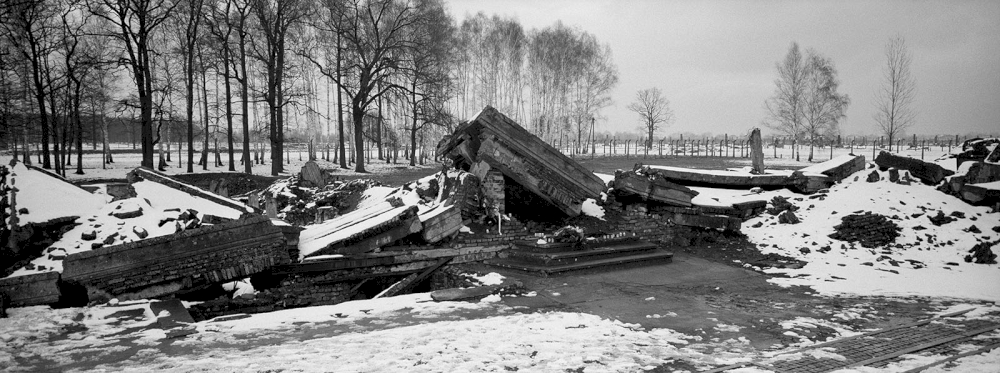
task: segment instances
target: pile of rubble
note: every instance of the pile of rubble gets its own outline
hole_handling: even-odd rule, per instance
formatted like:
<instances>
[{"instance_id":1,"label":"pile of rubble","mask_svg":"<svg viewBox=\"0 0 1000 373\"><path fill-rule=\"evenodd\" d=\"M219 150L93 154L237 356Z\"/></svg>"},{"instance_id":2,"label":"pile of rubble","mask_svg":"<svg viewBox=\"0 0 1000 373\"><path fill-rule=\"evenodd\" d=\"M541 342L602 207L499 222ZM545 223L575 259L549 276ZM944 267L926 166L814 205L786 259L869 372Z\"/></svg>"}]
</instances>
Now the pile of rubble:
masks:
<instances>
[{"instance_id":1,"label":"pile of rubble","mask_svg":"<svg viewBox=\"0 0 1000 373\"><path fill-rule=\"evenodd\" d=\"M900 228L894 222L882 215L869 212L862 214L853 214L842 217L842 224L834 226L835 232L828 236L834 239L851 242L859 242L863 247L872 248L884 246L894 242L899 235Z\"/></svg>"}]
</instances>

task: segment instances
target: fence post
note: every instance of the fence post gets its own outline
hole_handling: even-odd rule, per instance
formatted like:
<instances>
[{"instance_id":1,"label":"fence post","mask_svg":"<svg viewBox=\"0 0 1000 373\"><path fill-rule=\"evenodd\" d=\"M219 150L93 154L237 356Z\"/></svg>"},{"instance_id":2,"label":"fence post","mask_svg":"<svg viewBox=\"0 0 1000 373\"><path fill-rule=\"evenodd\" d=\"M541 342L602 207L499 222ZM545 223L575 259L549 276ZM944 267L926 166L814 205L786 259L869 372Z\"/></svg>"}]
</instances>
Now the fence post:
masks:
<instances>
[{"instance_id":1,"label":"fence post","mask_svg":"<svg viewBox=\"0 0 1000 373\"><path fill-rule=\"evenodd\" d=\"M924 160L924 147L926 140L922 140L921 145L921 160Z\"/></svg>"},{"instance_id":2,"label":"fence post","mask_svg":"<svg viewBox=\"0 0 1000 373\"><path fill-rule=\"evenodd\" d=\"M872 157L873 162L875 158L876 145L875 147L875 141L873 138L873 148L872 153L873 151Z\"/></svg>"}]
</instances>

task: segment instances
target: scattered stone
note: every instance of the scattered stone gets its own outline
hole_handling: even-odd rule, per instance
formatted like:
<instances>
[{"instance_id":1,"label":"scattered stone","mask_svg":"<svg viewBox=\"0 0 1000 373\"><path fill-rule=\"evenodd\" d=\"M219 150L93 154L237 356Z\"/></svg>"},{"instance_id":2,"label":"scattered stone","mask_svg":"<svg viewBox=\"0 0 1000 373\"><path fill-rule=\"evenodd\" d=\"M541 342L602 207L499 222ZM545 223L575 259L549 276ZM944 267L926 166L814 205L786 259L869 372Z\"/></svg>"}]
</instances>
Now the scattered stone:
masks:
<instances>
[{"instance_id":1,"label":"scattered stone","mask_svg":"<svg viewBox=\"0 0 1000 373\"><path fill-rule=\"evenodd\" d=\"M18 214L22 215L30 213L28 212L30 211L26 208L22 208L18 209Z\"/></svg>"},{"instance_id":2,"label":"scattered stone","mask_svg":"<svg viewBox=\"0 0 1000 373\"><path fill-rule=\"evenodd\" d=\"M797 211L799 208L790 202L785 198L781 196L776 196L772 198L771 203L772 207L767 208L768 213L772 215L778 215L785 211Z\"/></svg>"},{"instance_id":3,"label":"scattered stone","mask_svg":"<svg viewBox=\"0 0 1000 373\"><path fill-rule=\"evenodd\" d=\"M995 232L1000 233L1000 226L995 226L991 229Z\"/></svg>"},{"instance_id":4,"label":"scattered stone","mask_svg":"<svg viewBox=\"0 0 1000 373\"><path fill-rule=\"evenodd\" d=\"M870 183L880 181L880 177L878 173L878 172L873 170L867 177L866 181Z\"/></svg>"},{"instance_id":5,"label":"scattered stone","mask_svg":"<svg viewBox=\"0 0 1000 373\"><path fill-rule=\"evenodd\" d=\"M980 229L974 225L972 225L966 229L964 230L967 232L973 233L976 234L982 233Z\"/></svg>"},{"instance_id":6,"label":"scattered stone","mask_svg":"<svg viewBox=\"0 0 1000 373\"><path fill-rule=\"evenodd\" d=\"M822 246L818 251L822 253L824 253L828 252L832 250L831 246L827 245L828 246Z\"/></svg>"},{"instance_id":7,"label":"scattered stone","mask_svg":"<svg viewBox=\"0 0 1000 373\"><path fill-rule=\"evenodd\" d=\"M964 212L958 211L953 211L950 215L950 216L955 217L960 219L966 217Z\"/></svg>"},{"instance_id":8,"label":"scattered stone","mask_svg":"<svg viewBox=\"0 0 1000 373\"><path fill-rule=\"evenodd\" d=\"M874 266L874 263L870 262L864 262L862 263L861 264L861 265L870 266Z\"/></svg>"},{"instance_id":9,"label":"scattered stone","mask_svg":"<svg viewBox=\"0 0 1000 373\"><path fill-rule=\"evenodd\" d=\"M973 248L968 251L971 255L965 255L965 262L973 262L977 264L997 264L997 255L992 250L993 243L987 242L982 242L975 245Z\"/></svg>"},{"instance_id":10,"label":"scattered stone","mask_svg":"<svg viewBox=\"0 0 1000 373\"><path fill-rule=\"evenodd\" d=\"M759 228L763 226L763 223L761 222L757 222L750 227L755 228Z\"/></svg>"},{"instance_id":11,"label":"scattered stone","mask_svg":"<svg viewBox=\"0 0 1000 373\"><path fill-rule=\"evenodd\" d=\"M106 245L111 245L115 241L119 234L116 232L113 233L104 239L103 244Z\"/></svg>"},{"instance_id":12,"label":"scattered stone","mask_svg":"<svg viewBox=\"0 0 1000 373\"><path fill-rule=\"evenodd\" d=\"M113 212L112 215L117 218L122 219L128 219L138 217L143 215L143 211L140 206L134 205L135 209L126 210Z\"/></svg>"},{"instance_id":13,"label":"scattered stone","mask_svg":"<svg viewBox=\"0 0 1000 373\"><path fill-rule=\"evenodd\" d=\"M793 212L789 211L783 211L778 217L779 223L784 224L796 224L800 222L800 220Z\"/></svg>"},{"instance_id":14,"label":"scattered stone","mask_svg":"<svg viewBox=\"0 0 1000 373\"><path fill-rule=\"evenodd\" d=\"M809 248L804 247L799 249L799 251L803 254L808 254L812 251Z\"/></svg>"},{"instance_id":15,"label":"scattered stone","mask_svg":"<svg viewBox=\"0 0 1000 373\"><path fill-rule=\"evenodd\" d=\"M148 237L148 233L145 229L141 227L137 226L133 227L133 233L138 237L141 239L144 239Z\"/></svg>"},{"instance_id":16,"label":"scattered stone","mask_svg":"<svg viewBox=\"0 0 1000 373\"><path fill-rule=\"evenodd\" d=\"M104 246L104 243L100 242L96 242L91 244L91 249L94 250L98 249Z\"/></svg>"},{"instance_id":17,"label":"scattered stone","mask_svg":"<svg viewBox=\"0 0 1000 373\"><path fill-rule=\"evenodd\" d=\"M959 263L955 262L947 262L944 264L951 266L959 266Z\"/></svg>"},{"instance_id":18,"label":"scattered stone","mask_svg":"<svg viewBox=\"0 0 1000 373\"><path fill-rule=\"evenodd\" d=\"M929 220L936 226L940 226L958 220L953 217L944 215L944 213L939 210L936 216L928 216Z\"/></svg>"},{"instance_id":19,"label":"scattered stone","mask_svg":"<svg viewBox=\"0 0 1000 373\"><path fill-rule=\"evenodd\" d=\"M91 231L83 232L81 235L81 239L85 241L90 241L95 240L97 235L96 231L92 230Z\"/></svg>"}]
</instances>

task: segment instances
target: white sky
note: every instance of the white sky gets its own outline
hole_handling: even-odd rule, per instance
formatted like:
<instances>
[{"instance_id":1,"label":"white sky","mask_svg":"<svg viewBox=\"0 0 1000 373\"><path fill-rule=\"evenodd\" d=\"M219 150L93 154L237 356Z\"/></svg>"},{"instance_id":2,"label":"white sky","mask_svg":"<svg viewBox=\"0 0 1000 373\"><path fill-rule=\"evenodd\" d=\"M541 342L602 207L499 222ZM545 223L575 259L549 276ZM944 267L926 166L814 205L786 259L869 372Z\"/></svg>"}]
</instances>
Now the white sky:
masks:
<instances>
[{"instance_id":1,"label":"white sky","mask_svg":"<svg viewBox=\"0 0 1000 373\"><path fill-rule=\"evenodd\" d=\"M638 90L655 86L663 90L676 116L676 122L661 134L667 136L681 132L745 134L765 117L764 102L774 91L775 63L783 58L793 40L803 49L812 48L833 60L841 81L840 92L848 94L852 101L842 128L845 134L871 134L877 132L873 119L874 93L880 82L885 43L896 34L903 36L913 57L912 71L917 85L915 104L919 116L910 134L965 134L971 132L1000 133L1000 1L741 1L487 0L449 0L449 6L458 22L478 11L517 18L526 29L541 29L561 19L565 25L582 29L612 47L621 81L612 94L614 104L602 113L608 118L598 129L633 132L638 126L638 116L625 108Z\"/></svg>"}]
</instances>

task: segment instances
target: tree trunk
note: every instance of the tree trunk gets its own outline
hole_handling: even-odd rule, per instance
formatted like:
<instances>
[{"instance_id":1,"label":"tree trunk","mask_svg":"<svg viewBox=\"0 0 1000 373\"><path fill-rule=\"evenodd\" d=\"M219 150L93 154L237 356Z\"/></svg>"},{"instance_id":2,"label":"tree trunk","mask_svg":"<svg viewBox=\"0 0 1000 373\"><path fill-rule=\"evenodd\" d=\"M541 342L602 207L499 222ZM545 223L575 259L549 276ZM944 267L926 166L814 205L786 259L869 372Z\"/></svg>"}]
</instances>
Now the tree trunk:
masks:
<instances>
[{"instance_id":1,"label":"tree trunk","mask_svg":"<svg viewBox=\"0 0 1000 373\"><path fill-rule=\"evenodd\" d=\"M363 123L364 111L361 107L360 98L356 98L352 100L352 115L354 123L354 133L355 155L356 164L355 169L356 172L362 173L366 172L364 165L365 161L363 131Z\"/></svg>"},{"instance_id":2,"label":"tree trunk","mask_svg":"<svg viewBox=\"0 0 1000 373\"><path fill-rule=\"evenodd\" d=\"M342 89L338 84L337 89L337 105L338 127L338 147L340 167L344 169L348 169L345 144L345 133L343 117L342 94ZM341 51L341 35L338 31L337 36L337 46L336 69L336 73L339 81L341 78Z\"/></svg>"},{"instance_id":3,"label":"tree trunk","mask_svg":"<svg viewBox=\"0 0 1000 373\"><path fill-rule=\"evenodd\" d=\"M228 63L230 59L228 55L228 48L225 48L225 53L226 57L224 63L225 67L223 76L224 80L225 102L226 108L227 130L228 159L229 161L229 171L235 172L233 132L233 116L231 94L231 84L229 76L230 72Z\"/></svg>"},{"instance_id":4,"label":"tree trunk","mask_svg":"<svg viewBox=\"0 0 1000 373\"><path fill-rule=\"evenodd\" d=\"M208 170L208 158L210 135L210 130L207 88L207 81L206 77L207 73L207 69L203 67L201 73L203 106L204 114L203 118L204 124L204 140L200 164L202 165L203 170ZM201 51L199 51L199 57L201 57ZM202 58L203 66L205 61Z\"/></svg>"}]
</instances>

